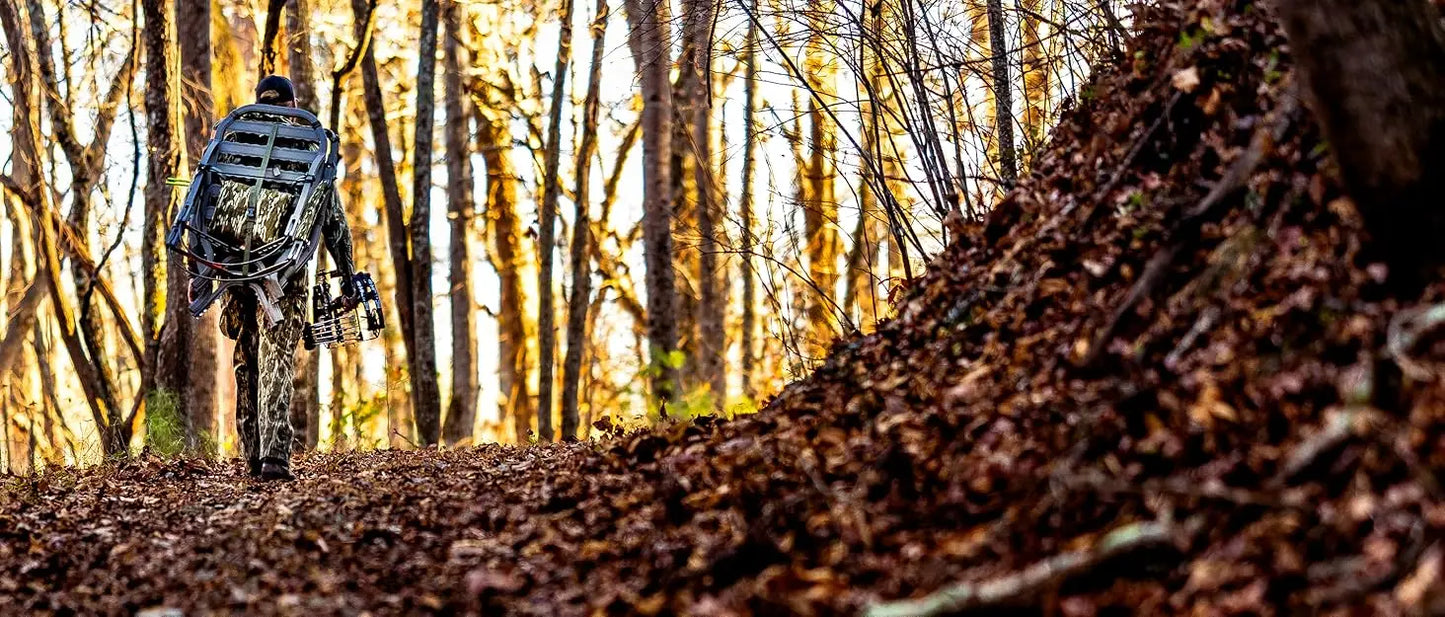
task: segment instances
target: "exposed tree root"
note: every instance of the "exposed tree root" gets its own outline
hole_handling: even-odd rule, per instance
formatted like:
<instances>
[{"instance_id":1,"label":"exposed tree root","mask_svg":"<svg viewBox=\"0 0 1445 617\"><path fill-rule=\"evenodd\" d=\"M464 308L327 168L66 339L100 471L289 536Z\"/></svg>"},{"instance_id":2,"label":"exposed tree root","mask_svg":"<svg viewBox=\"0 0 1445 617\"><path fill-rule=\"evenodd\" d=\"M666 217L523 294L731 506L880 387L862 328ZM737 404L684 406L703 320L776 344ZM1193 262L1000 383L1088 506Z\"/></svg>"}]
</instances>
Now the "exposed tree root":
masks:
<instances>
[{"instance_id":1,"label":"exposed tree root","mask_svg":"<svg viewBox=\"0 0 1445 617\"><path fill-rule=\"evenodd\" d=\"M1125 525L1103 536L1090 549L1065 552L1043 560L1014 573L978 582L960 582L919 599L875 604L865 611L865 617L928 617L1007 606L1027 605L1036 600L1042 592L1116 557L1142 549L1172 544L1180 533L1180 526L1171 523L1154 521Z\"/></svg>"},{"instance_id":2,"label":"exposed tree root","mask_svg":"<svg viewBox=\"0 0 1445 617\"><path fill-rule=\"evenodd\" d=\"M1272 120L1268 121L1255 132L1250 145L1202 201L1186 212L1171 229L1166 238L1166 243L1147 264L1142 275L1091 342L1086 352L1077 360L1076 365L1081 368L1090 366L1101 356L1108 343L1115 335L1124 317L1129 313L1163 281L1181 252L1196 243L1202 224L1218 215L1230 196L1244 187L1265 156L1284 135L1293 122L1298 103L1294 98L1287 98Z\"/></svg>"},{"instance_id":3,"label":"exposed tree root","mask_svg":"<svg viewBox=\"0 0 1445 617\"><path fill-rule=\"evenodd\" d=\"M1404 375L1416 381L1432 381L1439 376L1439 371L1427 363L1414 359L1411 355L1411 350L1427 335L1445 323L1445 303L1431 306L1417 307L1401 311L1392 319L1388 327L1386 348L1390 356L1400 368Z\"/></svg>"}]
</instances>

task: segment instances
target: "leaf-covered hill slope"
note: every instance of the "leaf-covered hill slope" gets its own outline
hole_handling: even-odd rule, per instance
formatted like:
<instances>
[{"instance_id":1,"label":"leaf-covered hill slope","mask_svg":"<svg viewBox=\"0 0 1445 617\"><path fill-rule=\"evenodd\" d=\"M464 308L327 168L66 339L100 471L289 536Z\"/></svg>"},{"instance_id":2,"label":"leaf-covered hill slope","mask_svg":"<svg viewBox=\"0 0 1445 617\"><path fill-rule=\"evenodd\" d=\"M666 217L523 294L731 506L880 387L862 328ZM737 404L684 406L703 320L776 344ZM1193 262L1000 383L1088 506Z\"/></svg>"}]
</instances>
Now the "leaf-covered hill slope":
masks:
<instances>
[{"instance_id":1,"label":"leaf-covered hill slope","mask_svg":"<svg viewBox=\"0 0 1445 617\"><path fill-rule=\"evenodd\" d=\"M1208 0L1165 4L1140 15L1129 53L1087 87L1026 179L989 218L933 264L877 333L840 344L824 368L781 393L762 413L730 422L701 421L579 445L311 456L300 465L298 483L273 487L243 480L236 465L148 460L14 481L0 494L0 605L26 612L125 612L169 605L195 613L472 613L542 615L852 614L886 600L924 596L958 582L987 585L953 588L960 604L986 601L1054 614L1292 614L1306 612L1410 613L1436 608L1445 510L1433 471L1442 464L1441 390L1429 384L1432 339L1388 357L1391 320L1419 301L1390 298L1367 254L1358 214L1333 181L1326 150L1308 113L1293 101L1289 53L1274 23L1256 2ZM1411 343L1408 326L1392 340Z\"/></svg>"}]
</instances>

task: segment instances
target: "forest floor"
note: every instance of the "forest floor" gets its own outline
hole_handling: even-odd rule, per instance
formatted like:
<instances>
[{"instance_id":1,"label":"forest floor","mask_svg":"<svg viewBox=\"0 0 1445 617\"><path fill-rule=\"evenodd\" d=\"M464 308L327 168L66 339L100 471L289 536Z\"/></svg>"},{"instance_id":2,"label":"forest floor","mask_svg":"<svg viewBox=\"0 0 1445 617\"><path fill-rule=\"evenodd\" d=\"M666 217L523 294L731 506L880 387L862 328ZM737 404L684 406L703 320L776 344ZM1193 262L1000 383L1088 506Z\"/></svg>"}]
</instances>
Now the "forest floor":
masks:
<instances>
[{"instance_id":1,"label":"forest floor","mask_svg":"<svg viewBox=\"0 0 1445 617\"><path fill-rule=\"evenodd\" d=\"M754 614L854 614L884 600L920 597L953 584L952 609L1011 607L1050 614L1440 614L1445 608L1445 493L1435 476L1445 465L1442 311L1445 285L1397 299L1368 255L1358 213L1334 181L1326 149L1308 113L1294 100L1289 53L1277 28L1253 1L1201 0L1145 10L1129 50L1085 89L1025 178L984 223L960 225L961 236L900 299L895 318L870 335L841 342L816 374L785 389L759 414L728 422L705 419L571 445L312 455L299 462L295 484L254 484L234 462L140 460L8 480L0 491L0 612L115 612L170 606L190 614L233 613ZM921 614L929 607L913 604L891 614Z\"/></svg>"}]
</instances>

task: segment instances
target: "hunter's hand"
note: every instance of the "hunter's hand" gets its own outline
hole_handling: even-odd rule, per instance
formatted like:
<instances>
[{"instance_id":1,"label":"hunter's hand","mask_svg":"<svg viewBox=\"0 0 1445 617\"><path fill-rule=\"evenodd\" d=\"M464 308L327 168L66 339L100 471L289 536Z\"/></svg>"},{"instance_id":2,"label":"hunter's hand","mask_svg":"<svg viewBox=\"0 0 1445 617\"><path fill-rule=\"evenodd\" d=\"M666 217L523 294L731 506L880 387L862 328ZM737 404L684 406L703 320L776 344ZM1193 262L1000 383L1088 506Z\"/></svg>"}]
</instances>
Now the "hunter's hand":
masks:
<instances>
[{"instance_id":1,"label":"hunter's hand","mask_svg":"<svg viewBox=\"0 0 1445 617\"><path fill-rule=\"evenodd\" d=\"M341 288L341 296L333 302L333 306L348 310L354 309L360 302L360 292L356 283L355 276L343 277Z\"/></svg>"}]
</instances>

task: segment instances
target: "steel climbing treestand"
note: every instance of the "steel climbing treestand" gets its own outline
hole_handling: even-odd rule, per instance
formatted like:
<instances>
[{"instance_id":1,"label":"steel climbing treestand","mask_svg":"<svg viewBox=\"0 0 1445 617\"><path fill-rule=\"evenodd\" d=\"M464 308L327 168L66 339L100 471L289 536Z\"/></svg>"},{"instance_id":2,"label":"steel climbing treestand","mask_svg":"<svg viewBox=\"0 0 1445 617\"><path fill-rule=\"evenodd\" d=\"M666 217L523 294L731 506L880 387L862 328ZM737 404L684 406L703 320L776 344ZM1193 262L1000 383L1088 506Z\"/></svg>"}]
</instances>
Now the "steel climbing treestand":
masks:
<instances>
[{"instance_id":1,"label":"steel climbing treestand","mask_svg":"<svg viewBox=\"0 0 1445 617\"><path fill-rule=\"evenodd\" d=\"M226 291L239 285L253 289L269 320L280 318L273 304L287 281L306 268L320 241L325 199L330 199L339 159L339 140L311 113L295 108L256 104L237 108L217 125L213 137L203 153L184 202L167 236L167 248L184 256L193 284L189 309L193 316L200 316Z\"/></svg>"}]
</instances>

